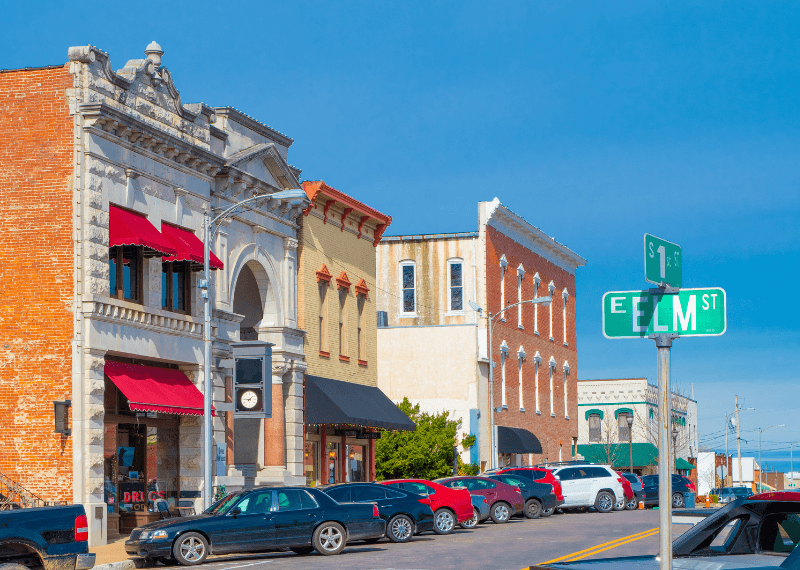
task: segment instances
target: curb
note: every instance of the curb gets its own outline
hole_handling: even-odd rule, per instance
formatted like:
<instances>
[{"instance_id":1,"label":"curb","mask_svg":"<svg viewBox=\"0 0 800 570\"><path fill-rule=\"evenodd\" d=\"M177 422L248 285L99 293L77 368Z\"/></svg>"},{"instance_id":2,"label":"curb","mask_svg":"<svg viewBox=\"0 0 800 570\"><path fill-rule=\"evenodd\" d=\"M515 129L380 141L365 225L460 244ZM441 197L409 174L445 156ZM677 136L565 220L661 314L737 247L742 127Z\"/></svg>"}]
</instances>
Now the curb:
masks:
<instances>
[{"instance_id":1,"label":"curb","mask_svg":"<svg viewBox=\"0 0 800 570\"><path fill-rule=\"evenodd\" d=\"M98 565L94 566L92 570L135 570L136 567L134 561L130 559L122 561Z\"/></svg>"}]
</instances>

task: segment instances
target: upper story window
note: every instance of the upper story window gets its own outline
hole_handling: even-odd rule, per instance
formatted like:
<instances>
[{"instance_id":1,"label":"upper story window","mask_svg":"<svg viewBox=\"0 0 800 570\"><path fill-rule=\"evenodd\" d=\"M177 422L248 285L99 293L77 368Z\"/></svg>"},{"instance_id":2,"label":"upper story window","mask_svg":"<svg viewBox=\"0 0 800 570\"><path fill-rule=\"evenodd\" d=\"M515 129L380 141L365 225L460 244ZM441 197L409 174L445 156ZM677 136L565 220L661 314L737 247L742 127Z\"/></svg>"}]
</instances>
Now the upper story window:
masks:
<instances>
[{"instance_id":1,"label":"upper story window","mask_svg":"<svg viewBox=\"0 0 800 570\"><path fill-rule=\"evenodd\" d=\"M567 308L569 296L568 290L565 287L562 292L563 305L562 308L562 316L563 324L562 322L563 334L563 344L568 347L567 326Z\"/></svg>"},{"instance_id":2,"label":"upper story window","mask_svg":"<svg viewBox=\"0 0 800 570\"><path fill-rule=\"evenodd\" d=\"M357 295L357 302L358 315L357 332L358 358L361 363L367 360L366 333L366 313L365 309L366 297L365 295Z\"/></svg>"},{"instance_id":3,"label":"upper story window","mask_svg":"<svg viewBox=\"0 0 800 570\"><path fill-rule=\"evenodd\" d=\"M591 414L588 416L589 430L589 443L599 443L601 440L601 418L600 414Z\"/></svg>"},{"instance_id":4,"label":"upper story window","mask_svg":"<svg viewBox=\"0 0 800 570\"><path fill-rule=\"evenodd\" d=\"M501 312L506 306L505 291L505 274L508 266L507 257L503 254L500 259L500 308ZM501 321L506 321L506 316L504 311L503 311L500 318Z\"/></svg>"},{"instance_id":5,"label":"upper story window","mask_svg":"<svg viewBox=\"0 0 800 570\"><path fill-rule=\"evenodd\" d=\"M190 262L186 261L162 262L162 307L167 310L177 312L190 313L191 309L191 275Z\"/></svg>"},{"instance_id":6,"label":"upper story window","mask_svg":"<svg viewBox=\"0 0 800 570\"><path fill-rule=\"evenodd\" d=\"M620 442L626 442L630 441L631 431L628 424L628 418L633 416L628 412L621 412L618 416L618 437Z\"/></svg>"},{"instance_id":7,"label":"upper story window","mask_svg":"<svg viewBox=\"0 0 800 570\"><path fill-rule=\"evenodd\" d=\"M139 303L143 303L143 270L144 248L140 246L116 246L109 249L109 275L110 289L109 294L114 297Z\"/></svg>"},{"instance_id":8,"label":"upper story window","mask_svg":"<svg viewBox=\"0 0 800 570\"><path fill-rule=\"evenodd\" d=\"M463 311L463 261L459 259L448 260L448 310L455 312Z\"/></svg>"},{"instance_id":9,"label":"upper story window","mask_svg":"<svg viewBox=\"0 0 800 570\"><path fill-rule=\"evenodd\" d=\"M525 274L525 270L521 262L517 269L517 292L518 312L518 328L522 329L524 328L522 319L523 315L522 310L522 287Z\"/></svg>"},{"instance_id":10,"label":"upper story window","mask_svg":"<svg viewBox=\"0 0 800 570\"><path fill-rule=\"evenodd\" d=\"M339 290L339 355L345 357L349 356L348 325L347 302L348 290L342 286Z\"/></svg>"},{"instance_id":11,"label":"upper story window","mask_svg":"<svg viewBox=\"0 0 800 570\"><path fill-rule=\"evenodd\" d=\"M326 281L322 280L318 282L319 300L319 351L323 353L329 353L328 342L328 322L327 318L328 312L328 293L329 283Z\"/></svg>"},{"instance_id":12,"label":"upper story window","mask_svg":"<svg viewBox=\"0 0 800 570\"><path fill-rule=\"evenodd\" d=\"M415 262L411 261L405 261L400 263L401 281L401 313L405 315L412 315L416 316L416 295Z\"/></svg>"}]
</instances>

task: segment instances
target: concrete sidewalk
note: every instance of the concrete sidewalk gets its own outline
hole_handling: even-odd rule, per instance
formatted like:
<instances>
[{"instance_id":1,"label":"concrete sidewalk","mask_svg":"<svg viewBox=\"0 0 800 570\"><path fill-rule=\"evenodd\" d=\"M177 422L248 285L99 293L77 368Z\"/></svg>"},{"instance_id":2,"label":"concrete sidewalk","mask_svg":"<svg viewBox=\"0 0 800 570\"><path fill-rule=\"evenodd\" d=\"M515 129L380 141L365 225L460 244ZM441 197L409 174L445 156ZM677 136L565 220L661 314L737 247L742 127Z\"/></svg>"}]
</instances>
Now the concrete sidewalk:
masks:
<instances>
[{"instance_id":1,"label":"concrete sidewalk","mask_svg":"<svg viewBox=\"0 0 800 570\"><path fill-rule=\"evenodd\" d=\"M109 540L108 544L104 546L90 548L90 552L96 555L95 565L94 570L130 570L135 568L133 560L129 559L124 547L127 537L122 537Z\"/></svg>"}]
</instances>

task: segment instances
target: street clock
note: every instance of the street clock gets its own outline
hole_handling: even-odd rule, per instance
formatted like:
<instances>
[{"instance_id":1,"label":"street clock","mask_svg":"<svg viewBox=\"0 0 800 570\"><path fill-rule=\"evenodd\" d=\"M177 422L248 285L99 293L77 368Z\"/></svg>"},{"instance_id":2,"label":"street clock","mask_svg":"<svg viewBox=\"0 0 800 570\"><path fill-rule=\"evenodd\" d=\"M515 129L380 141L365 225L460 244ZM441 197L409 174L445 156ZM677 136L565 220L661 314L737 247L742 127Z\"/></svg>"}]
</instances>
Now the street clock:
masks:
<instances>
[{"instance_id":1,"label":"street clock","mask_svg":"<svg viewBox=\"0 0 800 570\"><path fill-rule=\"evenodd\" d=\"M233 344L234 362L234 373L233 398L234 418L272 418L272 387L271 376L272 362L271 343L260 341L247 341Z\"/></svg>"}]
</instances>

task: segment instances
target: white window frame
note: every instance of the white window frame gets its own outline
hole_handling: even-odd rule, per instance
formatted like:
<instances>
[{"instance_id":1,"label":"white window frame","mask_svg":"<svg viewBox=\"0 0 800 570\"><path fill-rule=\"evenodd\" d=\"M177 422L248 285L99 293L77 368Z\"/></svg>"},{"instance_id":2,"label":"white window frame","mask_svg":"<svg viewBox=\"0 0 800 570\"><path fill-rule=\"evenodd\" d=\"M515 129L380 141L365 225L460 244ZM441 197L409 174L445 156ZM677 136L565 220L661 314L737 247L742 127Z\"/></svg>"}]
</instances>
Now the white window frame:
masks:
<instances>
[{"instance_id":1,"label":"white window frame","mask_svg":"<svg viewBox=\"0 0 800 570\"><path fill-rule=\"evenodd\" d=\"M562 310L563 326L563 342L564 346L568 346L567 331L567 305L569 297L569 293L566 287L565 287L562 292L563 306Z\"/></svg>"},{"instance_id":2,"label":"white window frame","mask_svg":"<svg viewBox=\"0 0 800 570\"><path fill-rule=\"evenodd\" d=\"M417 301L416 272L416 262L413 260L404 260L399 263L399 270L400 268L399 277L400 302L399 315L401 317L417 317L418 313L417 309L418 305ZM412 266L414 273L414 312L404 312L404 293L405 289L403 287L403 269L407 266Z\"/></svg>"},{"instance_id":3,"label":"white window frame","mask_svg":"<svg viewBox=\"0 0 800 570\"><path fill-rule=\"evenodd\" d=\"M523 322L522 301L522 286L524 279L525 274L525 270L521 262L517 269L517 273L518 279L517 288L518 296L517 294L518 310L518 328L524 330Z\"/></svg>"},{"instance_id":4,"label":"white window frame","mask_svg":"<svg viewBox=\"0 0 800 570\"><path fill-rule=\"evenodd\" d=\"M539 369L541 362L541 357L539 352L537 351L534 357L534 374L535 394L535 398L536 414L541 414L540 404L539 387Z\"/></svg>"},{"instance_id":5,"label":"white window frame","mask_svg":"<svg viewBox=\"0 0 800 570\"><path fill-rule=\"evenodd\" d=\"M551 356L549 363L549 370L550 392L550 413L551 417L555 417L554 408L554 371L556 367L556 363L555 358Z\"/></svg>"},{"instance_id":6,"label":"white window frame","mask_svg":"<svg viewBox=\"0 0 800 570\"><path fill-rule=\"evenodd\" d=\"M506 308L505 295L505 274L508 265L507 260L505 255L503 254L500 259L500 268L501 272L500 281L500 308L501 314L500 321L506 322L506 313L502 310Z\"/></svg>"},{"instance_id":7,"label":"white window frame","mask_svg":"<svg viewBox=\"0 0 800 570\"><path fill-rule=\"evenodd\" d=\"M552 298L554 295L555 289L555 285L552 280L548 286L549 293L551 298L551 301L549 305L549 338L552 342L555 340L553 334L553 305Z\"/></svg>"},{"instance_id":8,"label":"white window frame","mask_svg":"<svg viewBox=\"0 0 800 570\"><path fill-rule=\"evenodd\" d=\"M509 349L507 344L505 340L501 344L500 351L501 349L501 405L503 409L507 409L506 388L506 362L508 355Z\"/></svg>"},{"instance_id":9,"label":"white window frame","mask_svg":"<svg viewBox=\"0 0 800 570\"><path fill-rule=\"evenodd\" d=\"M464 261L460 258L452 258L447 261L447 308L446 315L465 315L465 296ZM451 266L455 264L461 265L462 285L461 283L462 297L462 309L458 310L452 309L451 288L452 290L451 281Z\"/></svg>"},{"instance_id":10,"label":"white window frame","mask_svg":"<svg viewBox=\"0 0 800 570\"><path fill-rule=\"evenodd\" d=\"M568 376L570 368L568 361L565 361L563 365L564 389L564 413L565 419L569 419L568 406Z\"/></svg>"},{"instance_id":11,"label":"white window frame","mask_svg":"<svg viewBox=\"0 0 800 570\"><path fill-rule=\"evenodd\" d=\"M534 334L538 336L539 335L538 326L538 314L539 304L534 304ZM541 280L537 271L533 277L534 287L534 299L538 298L538 288Z\"/></svg>"},{"instance_id":12,"label":"white window frame","mask_svg":"<svg viewBox=\"0 0 800 570\"><path fill-rule=\"evenodd\" d=\"M526 358L526 354L523 347L521 345L517 351L518 361L518 382L519 404L520 411L523 412L525 411L524 405L523 390L523 364Z\"/></svg>"}]
</instances>

